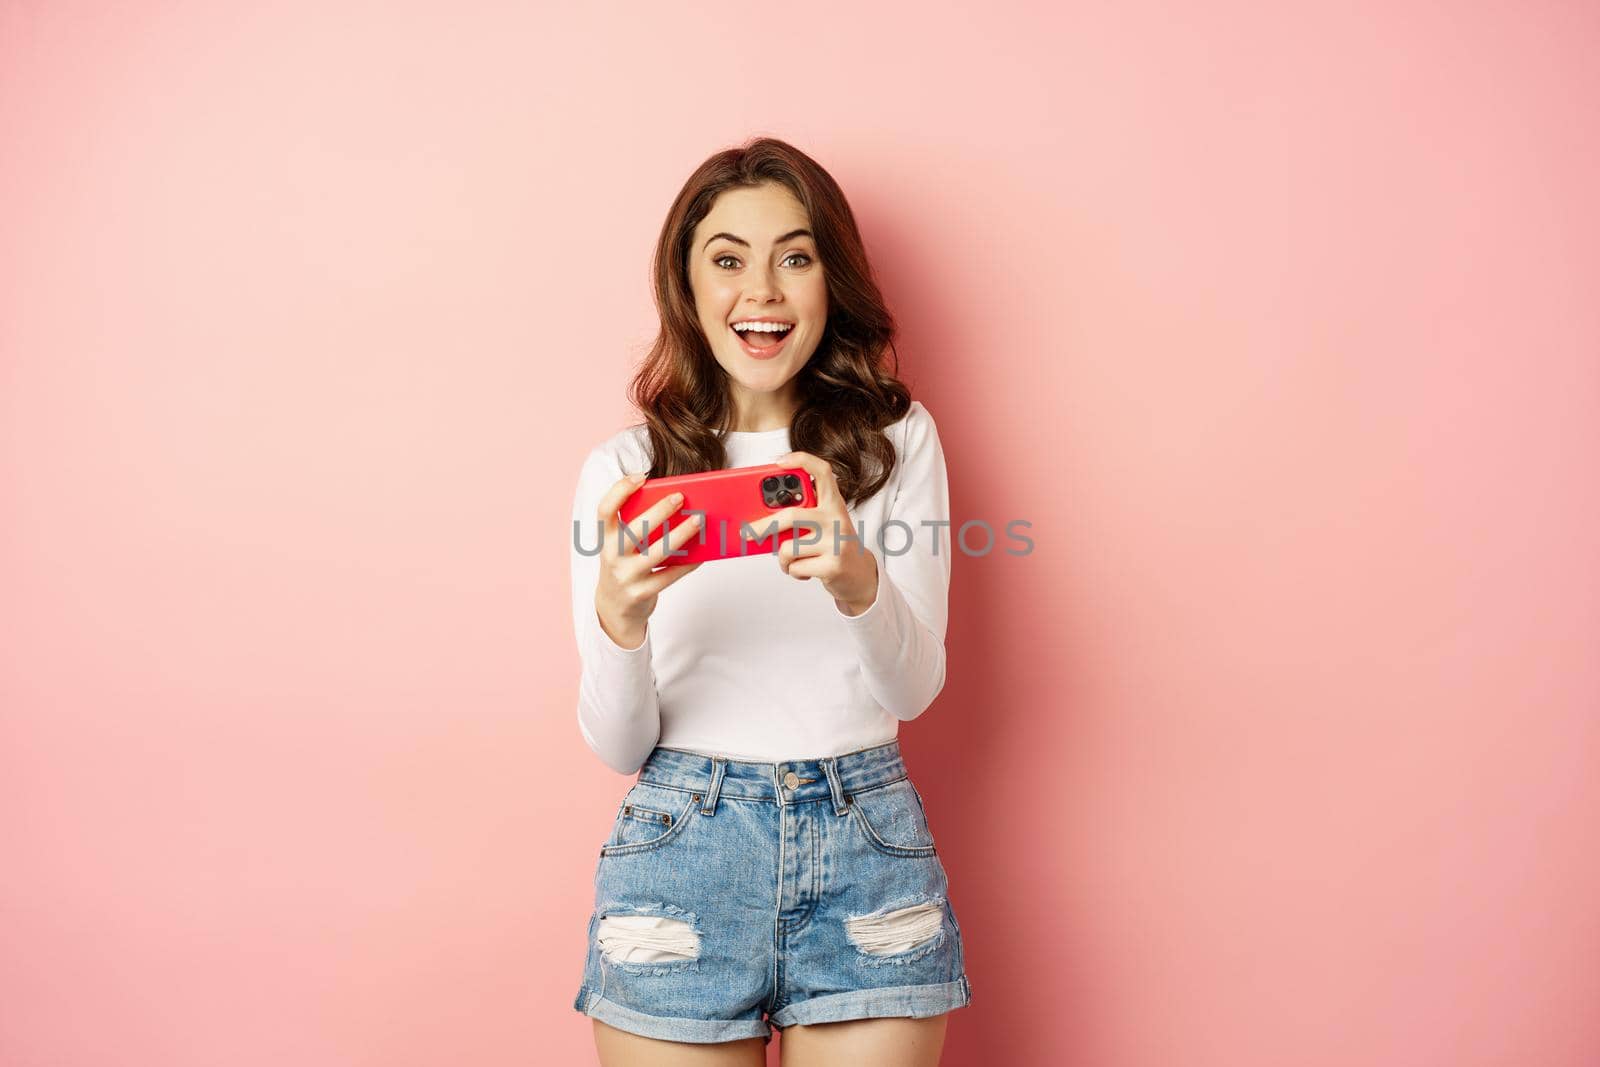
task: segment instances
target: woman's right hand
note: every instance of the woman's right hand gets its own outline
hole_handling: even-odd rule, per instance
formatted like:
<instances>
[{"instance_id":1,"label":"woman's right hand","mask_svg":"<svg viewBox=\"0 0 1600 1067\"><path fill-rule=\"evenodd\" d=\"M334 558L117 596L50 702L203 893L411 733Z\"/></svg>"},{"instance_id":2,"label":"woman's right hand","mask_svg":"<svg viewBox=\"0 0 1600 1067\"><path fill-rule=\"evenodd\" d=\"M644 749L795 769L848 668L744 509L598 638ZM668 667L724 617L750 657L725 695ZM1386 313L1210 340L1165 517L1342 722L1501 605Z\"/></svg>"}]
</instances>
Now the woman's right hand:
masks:
<instances>
[{"instance_id":1,"label":"woman's right hand","mask_svg":"<svg viewBox=\"0 0 1600 1067\"><path fill-rule=\"evenodd\" d=\"M669 532L651 544L645 543L646 523L651 531L659 530L682 505L682 494L674 494L657 502L626 525L633 535L622 532L618 512L623 502L639 487L632 475L616 481L599 502L597 518L603 531L595 606L603 630L622 648L632 650L643 645L649 616L654 612L659 592L699 567L700 563L661 566L669 549L677 550L700 530L701 518L697 513L673 523Z\"/></svg>"}]
</instances>

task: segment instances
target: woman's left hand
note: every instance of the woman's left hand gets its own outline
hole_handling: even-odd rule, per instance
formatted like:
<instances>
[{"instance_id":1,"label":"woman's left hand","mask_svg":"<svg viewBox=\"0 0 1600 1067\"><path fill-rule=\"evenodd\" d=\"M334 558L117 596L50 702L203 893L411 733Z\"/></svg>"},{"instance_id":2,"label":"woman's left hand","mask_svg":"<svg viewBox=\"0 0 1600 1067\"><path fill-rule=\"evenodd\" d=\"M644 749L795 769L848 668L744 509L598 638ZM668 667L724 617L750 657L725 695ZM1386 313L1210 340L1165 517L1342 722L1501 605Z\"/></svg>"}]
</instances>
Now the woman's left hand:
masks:
<instances>
[{"instance_id":1,"label":"woman's left hand","mask_svg":"<svg viewBox=\"0 0 1600 1067\"><path fill-rule=\"evenodd\" d=\"M794 451L772 461L783 466L801 467L811 476L817 491L817 506L810 508L794 506L776 511L756 526L761 540L801 524L794 537L780 543L777 555L784 573L799 580L818 578L826 591L834 597L841 612L852 616L861 614L875 602L878 585L878 565L875 555L867 550L854 527L829 462L808 452ZM803 536L807 543L797 544Z\"/></svg>"}]
</instances>

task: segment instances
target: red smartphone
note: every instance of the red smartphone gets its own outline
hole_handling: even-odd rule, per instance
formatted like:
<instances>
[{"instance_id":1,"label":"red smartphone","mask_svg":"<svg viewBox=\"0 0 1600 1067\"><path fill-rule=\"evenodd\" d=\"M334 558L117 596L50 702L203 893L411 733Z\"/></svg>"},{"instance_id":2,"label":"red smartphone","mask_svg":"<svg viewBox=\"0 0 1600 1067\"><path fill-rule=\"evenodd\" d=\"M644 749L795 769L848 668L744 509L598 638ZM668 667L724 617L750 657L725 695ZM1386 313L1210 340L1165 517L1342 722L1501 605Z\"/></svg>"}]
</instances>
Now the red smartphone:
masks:
<instances>
[{"instance_id":1,"label":"red smartphone","mask_svg":"<svg viewBox=\"0 0 1600 1067\"><path fill-rule=\"evenodd\" d=\"M676 491L685 496L679 510L665 520L674 530L694 512L704 512L701 528L694 536L664 557L661 566L681 565L727 558L775 553L781 543L792 538L797 531L793 527L759 539L744 536L746 526L759 535L771 514L788 506L816 507L816 494L812 479L803 468L768 464L647 479L623 502L618 513L622 523L630 523L661 499ZM665 526L654 523L641 541L653 546L664 533ZM620 533L624 550L632 550L632 543L626 533Z\"/></svg>"}]
</instances>

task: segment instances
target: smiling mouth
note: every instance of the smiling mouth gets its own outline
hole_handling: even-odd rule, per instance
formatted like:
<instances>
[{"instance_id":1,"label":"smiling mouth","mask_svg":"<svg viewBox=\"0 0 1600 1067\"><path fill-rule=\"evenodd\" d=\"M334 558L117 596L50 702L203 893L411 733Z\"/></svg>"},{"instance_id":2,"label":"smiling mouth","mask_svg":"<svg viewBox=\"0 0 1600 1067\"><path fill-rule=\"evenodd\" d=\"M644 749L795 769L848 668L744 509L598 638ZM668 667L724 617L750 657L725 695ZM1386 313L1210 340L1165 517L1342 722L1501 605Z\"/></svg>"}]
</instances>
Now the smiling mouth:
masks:
<instances>
[{"instance_id":1,"label":"smiling mouth","mask_svg":"<svg viewBox=\"0 0 1600 1067\"><path fill-rule=\"evenodd\" d=\"M783 349L787 341L795 332L794 326L782 334L759 331L742 332L729 327L746 354L758 359L766 359L774 357Z\"/></svg>"}]
</instances>

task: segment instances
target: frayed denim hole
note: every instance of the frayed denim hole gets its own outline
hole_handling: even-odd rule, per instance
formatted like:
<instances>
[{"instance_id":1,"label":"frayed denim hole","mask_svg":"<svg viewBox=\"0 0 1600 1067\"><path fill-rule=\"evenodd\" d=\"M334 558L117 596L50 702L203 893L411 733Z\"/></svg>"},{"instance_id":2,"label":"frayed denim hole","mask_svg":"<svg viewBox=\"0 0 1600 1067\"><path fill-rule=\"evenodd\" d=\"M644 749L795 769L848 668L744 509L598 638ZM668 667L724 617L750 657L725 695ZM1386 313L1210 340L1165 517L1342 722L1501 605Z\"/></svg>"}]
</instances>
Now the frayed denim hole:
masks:
<instances>
[{"instance_id":1,"label":"frayed denim hole","mask_svg":"<svg viewBox=\"0 0 1600 1067\"><path fill-rule=\"evenodd\" d=\"M602 916L595 936L604 962L627 973L638 975L658 975L698 969L701 940L695 913L671 904L653 902L611 909Z\"/></svg>"},{"instance_id":2,"label":"frayed denim hole","mask_svg":"<svg viewBox=\"0 0 1600 1067\"><path fill-rule=\"evenodd\" d=\"M847 936L859 952L858 962L870 966L900 966L920 960L939 947L946 938L944 900L937 899L892 906L864 916L851 916L845 920Z\"/></svg>"},{"instance_id":3,"label":"frayed denim hole","mask_svg":"<svg viewBox=\"0 0 1600 1067\"><path fill-rule=\"evenodd\" d=\"M862 966L871 967L882 967L903 966L918 962L938 950L946 941L946 934L942 930L934 938L906 954L879 956L858 950L857 963Z\"/></svg>"}]
</instances>

